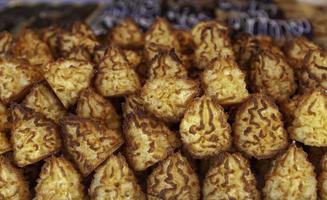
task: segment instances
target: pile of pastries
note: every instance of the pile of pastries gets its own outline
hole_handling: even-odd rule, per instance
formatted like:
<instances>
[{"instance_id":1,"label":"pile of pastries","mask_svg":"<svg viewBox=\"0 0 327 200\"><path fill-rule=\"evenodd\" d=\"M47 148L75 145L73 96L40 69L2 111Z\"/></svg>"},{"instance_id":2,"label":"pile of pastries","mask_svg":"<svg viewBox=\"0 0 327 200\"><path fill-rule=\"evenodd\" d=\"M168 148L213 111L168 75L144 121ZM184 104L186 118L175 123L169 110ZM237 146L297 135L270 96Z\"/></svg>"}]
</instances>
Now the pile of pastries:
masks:
<instances>
[{"instance_id":1,"label":"pile of pastries","mask_svg":"<svg viewBox=\"0 0 327 200\"><path fill-rule=\"evenodd\" d=\"M41 29L26 29L15 35L5 32L0 35L0 199L9 200L146 200L178 200L261 199L272 200L327 199L327 107L327 51L304 38L296 38L281 45L268 36L253 36L245 34L231 35L228 27L217 21L202 21L189 31L175 29L165 19L157 18L146 32L142 31L132 19L126 19L110 30L106 36L97 37L85 23L77 22L68 28L52 27Z\"/></svg>"}]
</instances>

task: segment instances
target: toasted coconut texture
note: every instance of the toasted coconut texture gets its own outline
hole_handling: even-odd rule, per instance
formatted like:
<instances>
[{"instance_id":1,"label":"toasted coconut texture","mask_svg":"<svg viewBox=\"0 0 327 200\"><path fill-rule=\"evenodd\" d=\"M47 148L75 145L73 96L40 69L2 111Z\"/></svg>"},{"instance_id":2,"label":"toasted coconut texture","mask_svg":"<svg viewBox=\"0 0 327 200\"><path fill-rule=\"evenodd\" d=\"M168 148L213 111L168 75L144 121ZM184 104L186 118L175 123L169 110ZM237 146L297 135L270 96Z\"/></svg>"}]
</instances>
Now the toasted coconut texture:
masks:
<instances>
[{"instance_id":1,"label":"toasted coconut texture","mask_svg":"<svg viewBox=\"0 0 327 200\"><path fill-rule=\"evenodd\" d=\"M207 68L208 65L214 58L219 57L227 58L228 57L232 59L234 58L234 55L231 43L230 42L228 34L228 28L224 25L218 22L214 21L207 21L205 22L201 22L196 25L192 30L193 39L195 44L195 61L196 67L202 69Z\"/></svg>"},{"instance_id":2,"label":"toasted coconut texture","mask_svg":"<svg viewBox=\"0 0 327 200\"><path fill-rule=\"evenodd\" d=\"M91 38L85 35L85 33L81 33L79 32L75 33L67 32L61 32L61 34L59 38L59 43L58 48L59 46L59 51L62 57L68 57L71 52L75 49L77 49L81 48L90 55L94 55L93 54L95 50L99 45L99 43L95 38Z\"/></svg>"},{"instance_id":3,"label":"toasted coconut texture","mask_svg":"<svg viewBox=\"0 0 327 200\"><path fill-rule=\"evenodd\" d=\"M126 59L128 63L131 68L136 69L138 65L142 62L142 56L138 51L128 50L122 50L123 54L125 54L126 58Z\"/></svg>"},{"instance_id":4,"label":"toasted coconut texture","mask_svg":"<svg viewBox=\"0 0 327 200\"><path fill-rule=\"evenodd\" d=\"M74 34L80 34L84 36L85 37L90 38L95 40L96 38L95 34L94 33L90 27L85 23L80 21L77 21L73 23L71 27L71 32Z\"/></svg>"},{"instance_id":5,"label":"toasted coconut texture","mask_svg":"<svg viewBox=\"0 0 327 200\"><path fill-rule=\"evenodd\" d=\"M49 84L64 106L67 108L75 104L78 98L81 91L89 86L93 75L93 67L90 63L73 60L66 60L60 59L48 65L47 64L44 76Z\"/></svg>"},{"instance_id":6,"label":"toasted coconut texture","mask_svg":"<svg viewBox=\"0 0 327 200\"><path fill-rule=\"evenodd\" d=\"M188 105L199 93L199 87L198 83L192 80L188 79L181 79L170 77L172 78L159 78L147 81L147 82L143 87L141 91L141 96L144 100L144 104L147 110L154 114L158 118L168 122L178 122L182 117Z\"/></svg>"},{"instance_id":7,"label":"toasted coconut texture","mask_svg":"<svg viewBox=\"0 0 327 200\"><path fill-rule=\"evenodd\" d=\"M122 96L134 93L141 88L141 85L137 74L130 66L125 56L122 51L118 48L114 47L109 47L105 53L105 58L103 58L98 67L98 72L96 77L95 84L96 88L100 94L107 97L110 96Z\"/></svg>"},{"instance_id":8,"label":"toasted coconut texture","mask_svg":"<svg viewBox=\"0 0 327 200\"><path fill-rule=\"evenodd\" d=\"M297 108L299 100L301 96L300 95L296 95L289 99L288 99L279 103L279 107L284 117L285 120L286 118L286 122L289 123L293 120L294 116L295 109Z\"/></svg>"},{"instance_id":9,"label":"toasted coconut texture","mask_svg":"<svg viewBox=\"0 0 327 200\"><path fill-rule=\"evenodd\" d=\"M184 30L180 29L176 29L174 33L175 33L178 40L180 44L182 53L188 54L192 52L194 48L194 43L192 33L189 31Z\"/></svg>"},{"instance_id":10,"label":"toasted coconut texture","mask_svg":"<svg viewBox=\"0 0 327 200\"><path fill-rule=\"evenodd\" d=\"M126 200L124 199L146 200L145 196L137 182L132 170L129 167L123 155L120 154L116 155L111 155L104 164L101 165L96 171L93 179L89 189L89 195L92 200Z\"/></svg>"},{"instance_id":11,"label":"toasted coconut texture","mask_svg":"<svg viewBox=\"0 0 327 200\"><path fill-rule=\"evenodd\" d=\"M316 90L307 93L300 97L299 101L295 109L293 114L294 118L288 130L291 136L294 140L298 141L310 146L316 146L323 147L321 146L327 147L327 94L322 90Z\"/></svg>"},{"instance_id":12,"label":"toasted coconut texture","mask_svg":"<svg viewBox=\"0 0 327 200\"><path fill-rule=\"evenodd\" d=\"M272 97L277 101L281 101L285 100L294 93L297 87L294 78L293 70L287 63L283 57L268 50L260 50L258 54L252 60L249 73L249 77L251 82L252 90L256 92L264 93Z\"/></svg>"},{"instance_id":13,"label":"toasted coconut texture","mask_svg":"<svg viewBox=\"0 0 327 200\"><path fill-rule=\"evenodd\" d=\"M211 66L205 69L202 75L202 82L204 86L204 91L206 95L214 97L220 105L230 105L237 104L242 102L248 98L249 94L246 87L245 75L238 66L233 60L221 59L216 59L209 65Z\"/></svg>"},{"instance_id":14,"label":"toasted coconut texture","mask_svg":"<svg viewBox=\"0 0 327 200\"><path fill-rule=\"evenodd\" d=\"M0 95L1 101L6 104L7 104L18 99L25 94L27 90L35 80L35 77L31 70L30 66L17 60L7 59L0 59Z\"/></svg>"},{"instance_id":15,"label":"toasted coconut texture","mask_svg":"<svg viewBox=\"0 0 327 200\"><path fill-rule=\"evenodd\" d=\"M108 127L112 129L120 129L121 125L120 118L111 102L95 92L92 88L86 88L81 94L77 104L76 112L78 116L86 118L92 118L96 119L100 121L103 120Z\"/></svg>"},{"instance_id":16,"label":"toasted coconut texture","mask_svg":"<svg viewBox=\"0 0 327 200\"><path fill-rule=\"evenodd\" d=\"M186 78L187 76L187 71L185 67L181 62L173 49L169 51L162 51L157 54L151 62L149 67L148 72L149 79L160 78L165 77L170 78L168 77Z\"/></svg>"},{"instance_id":17,"label":"toasted coconut texture","mask_svg":"<svg viewBox=\"0 0 327 200\"><path fill-rule=\"evenodd\" d=\"M53 156L46 159L46 161L42 168L41 172L37 181L37 185L35 189L36 193L34 200L57 200L61 199L70 200L85 200L86 196L84 192L84 187L82 184L82 180L81 176L69 161L62 156L58 157Z\"/></svg>"},{"instance_id":18,"label":"toasted coconut texture","mask_svg":"<svg viewBox=\"0 0 327 200\"><path fill-rule=\"evenodd\" d=\"M12 164L11 164L9 159L3 156L0 156L0 177L1 181L0 190L0 199L7 200L30 200L31 197L28 184L25 180L23 175L21 171Z\"/></svg>"},{"instance_id":19,"label":"toasted coconut texture","mask_svg":"<svg viewBox=\"0 0 327 200\"><path fill-rule=\"evenodd\" d=\"M52 52L52 53L54 56L58 56L59 46L59 39L60 35L63 30L61 28L53 26L51 26L40 30L40 39L46 43L47 43Z\"/></svg>"},{"instance_id":20,"label":"toasted coconut texture","mask_svg":"<svg viewBox=\"0 0 327 200\"><path fill-rule=\"evenodd\" d=\"M47 118L43 115L39 113L34 112L28 108L18 104L14 104L11 109L13 122L12 121L11 136L11 142L13 146L14 155L14 159L16 163L19 167L23 167L30 164L35 163L52 154L60 150L61 146L61 142L59 130L56 124L52 120Z\"/></svg>"},{"instance_id":21,"label":"toasted coconut texture","mask_svg":"<svg viewBox=\"0 0 327 200\"><path fill-rule=\"evenodd\" d=\"M308 161L306 153L300 148L296 147L293 143L286 152L277 157L268 173L266 174L265 181L265 185L263 190L264 198L266 200L313 200L317 199L317 182L315 173L313 165Z\"/></svg>"},{"instance_id":22,"label":"toasted coconut texture","mask_svg":"<svg viewBox=\"0 0 327 200\"><path fill-rule=\"evenodd\" d=\"M32 65L35 65L42 66L53 61L53 57L51 51L49 47L46 43L42 41L34 31L27 29L23 31L22 31L15 40L14 45L13 43L12 51L14 55L20 58L25 59Z\"/></svg>"},{"instance_id":23,"label":"toasted coconut texture","mask_svg":"<svg viewBox=\"0 0 327 200\"><path fill-rule=\"evenodd\" d=\"M1 131L0 132L0 154L6 153L7 152L11 150L12 150L11 144L10 143L5 132Z\"/></svg>"},{"instance_id":24,"label":"toasted coconut texture","mask_svg":"<svg viewBox=\"0 0 327 200\"><path fill-rule=\"evenodd\" d=\"M267 36L252 36L249 34L240 33L242 34L237 35L234 42L233 47L234 50L236 55L236 59L242 69L248 69L250 65L251 61L251 58L257 54L260 49L266 50L270 50L275 54L281 55L282 56L284 55L282 51L278 47L273 44L273 41L271 37Z\"/></svg>"},{"instance_id":25,"label":"toasted coconut texture","mask_svg":"<svg viewBox=\"0 0 327 200\"><path fill-rule=\"evenodd\" d=\"M123 20L116 26L110 31L109 36L108 36L111 43L120 47L125 48L131 49L140 48L143 46L144 42L144 38L142 30L139 28L135 21L131 18L127 18Z\"/></svg>"},{"instance_id":26,"label":"toasted coconut texture","mask_svg":"<svg viewBox=\"0 0 327 200\"><path fill-rule=\"evenodd\" d=\"M145 170L145 169L166 158L173 150L172 144L170 138L174 133L169 130L167 126L163 123L152 117L140 111L136 111L136 112L126 117L124 123L124 133L126 141L125 151L128 160L131 166L137 171Z\"/></svg>"},{"instance_id":27,"label":"toasted coconut texture","mask_svg":"<svg viewBox=\"0 0 327 200\"><path fill-rule=\"evenodd\" d=\"M63 129L64 135L64 139L65 147L68 153L77 165L83 176L87 176L99 166L103 162L116 150L123 144L123 140L119 133L115 130L109 129L105 124L85 118L81 118L76 116L69 116L71 117L66 117L61 120L61 124Z\"/></svg>"},{"instance_id":28,"label":"toasted coconut texture","mask_svg":"<svg viewBox=\"0 0 327 200\"><path fill-rule=\"evenodd\" d=\"M173 154L159 164L152 172L148 177L147 182L147 188L148 200L155 200L159 199L168 200L168 199L183 200L189 199L196 200L200 199L200 186L198 178L196 174L192 168L186 157L182 156L179 152Z\"/></svg>"},{"instance_id":29,"label":"toasted coconut texture","mask_svg":"<svg viewBox=\"0 0 327 200\"><path fill-rule=\"evenodd\" d=\"M66 115L66 111L60 101L51 90L49 87L42 83L41 83L34 86L31 91L25 98L23 102L23 104L27 107L32 109L36 112L42 113L42 114L56 122L65 115Z\"/></svg>"},{"instance_id":30,"label":"toasted coconut texture","mask_svg":"<svg viewBox=\"0 0 327 200\"><path fill-rule=\"evenodd\" d=\"M240 150L249 156L252 156L259 159L271 158L282 150L286 148L288 144L288 138L287 133L284 127L281 114L278 110L278 107L267 96L259 94L254 94L244 103L239 107L237 112L235 116L235 120L233 125L234 139L235 146Z\"/></svg>"},{"instance_id":31,"label":"toasted coconut texture","mask_svg":"<svg viewBox=\"0 0 327 200\"><path fill-rule=\"evenodd\" d=\"M180 132L183 143L188 151L195 157L200 158L212 156L216 155L222 151L227 150L231 146L232 142L231 132L231 128L227 121L228 116L224 112L223 108L215 101L210 97L202 96L202 97L192 102L186 111L184 116L180 124Z\"/></svg>"},{"instance_id":32,"label":"toasted coconut texture","mask_svg":"<svg viewBox=\"0 0 327 200\"><path fill-rule=\"evenodd\" d=\"M6 106L0 101L0 131L2 131L6 130L10 128L9 115L10 115Z\"/></svg>"},{"instance_id":33,"label":"toasted coconut texture","mask_svg":"<svg viewBox=\"0 0 327 200\"><path fill-rule=\"evenodd\" d=\"M318 182L319 196L321 200L326 200L327 198L327 154L324 154L322 158L321 157L320 166L321 171L319 176L318 178Z\"/></svg>"},{"instance_id":34,"label":"toasted coconut texture","mask_svg":"<svg viewBox=\"0 0 327 200\"><path fill-rule=\"evenodd\" d=\"M75 60L88 62L91 61L91 54L84 48L77 48L79 47L71 49L71 51L65 56L67 59L71 59Z\"/></svg>"},{"instance_id":35,"label":"toasted coconut texture","mask_svg":"<svg viewBox=\"0 0 327 200\"><path fill-rule=\"evenodd\" d=\"M173 29L167 20L162 18L157 18L153 23L146 33L145 38L145 50L146 58L150 61L156 56L158 52L163 49L168 50L175 49L178 55L180 53L181 47L178 39L174 33Z\"/></svg>"},{"instance_id":36,"label":"toasted coconut texture","mask_svg":"<svg viewBox=\"0 0 327 200\"><path fill-rule=\"evenodd\" d=\"M299 79L300 79L300 83L301 89L305 91L308 90L316 88L321 88L327 91L327 51L319 50L313 50L315 51L310 51L307 55L303 64L302 69Z\"/></svg>"},{"instance_id":37,"label":"toasted coconut texture","mask_svg":"<svg viewBox=\"0 0 327 200\"><path fill-rule=\"evenodd\" d=\"M13 36L9 33L5 31L6 32L1 32L0 35L0 56L6 56L4 55L9 54L13 43Z\"/></svg>"},{"instance_id":38,"label":"toasted coconut texture","mask_svg":"<svg viewBox=\"0 0 327 200\"><path fill-rule=\"evenodd\" d=\"M137 110L146 111L145 107L144 106L144 100L137 94L132 94L134 95L130 95L126 97L125 96L125 101L123 105L123 113L124 117L127 117L128 115L133 113L137 111Z\"/></svg>"},{"instance_id":39,"label":"toasted coconut texture","mask_svg":"<svg viewBox=\"0 0 327 200\"><path fill-rule=\"evenodd\" d=\"M248 199L259 200L260 196L259 192L256 188L256 181L254 176L251 171L249 162L241 154L237 153L222 153L213 163L209 169L204 179L203 190L203 200L214 200L237 199Z\"/></svg>"},{"instance_id":40,"label":"toasted coconut texture","mask_svg":"<svg viewBox=\"0 0 327 200\"><path fill-rule=\"evenodd\" d=\"M291 67L295 69L301 69L304 59L307 53L309 53L310 50L317 50L319 47L307 39L303 37L298 37L296 38L295 38L289 42L286 43L284 47L285 56L288 58L287 60Z\"/></svg>"}]
</instances>

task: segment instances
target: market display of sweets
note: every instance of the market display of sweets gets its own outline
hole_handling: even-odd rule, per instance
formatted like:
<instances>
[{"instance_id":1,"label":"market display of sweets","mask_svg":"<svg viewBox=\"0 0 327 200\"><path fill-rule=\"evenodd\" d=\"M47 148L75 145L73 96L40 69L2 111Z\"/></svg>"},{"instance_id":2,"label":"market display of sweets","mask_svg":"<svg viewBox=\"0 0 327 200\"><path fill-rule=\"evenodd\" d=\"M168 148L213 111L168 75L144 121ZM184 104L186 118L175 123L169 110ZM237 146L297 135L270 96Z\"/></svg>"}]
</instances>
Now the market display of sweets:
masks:
<instances>
[{"instance_id":1,"label":"market display of sweets","mask_svg":"<svg viewBox=\"0 0 327 200\"><path fill-rule=\"evenodd\" d=\"M254 199L278 200L285 199L326 199L327 115L327 51L305 38L297 38L279 47L271 37L240 34L232 38L230 29L224 23L212 20L198 22L190 31L174 28L165 18L157 18L145 33L130 17L108 30L107 36L99 38L84 22L76 22L66 29L54 26L40 29L26 29L14 35L4 31L0 35L0 199L17 200L105 199L112 200L161 200L170 199L183 200Z\"/></svg>"}]
</instances>

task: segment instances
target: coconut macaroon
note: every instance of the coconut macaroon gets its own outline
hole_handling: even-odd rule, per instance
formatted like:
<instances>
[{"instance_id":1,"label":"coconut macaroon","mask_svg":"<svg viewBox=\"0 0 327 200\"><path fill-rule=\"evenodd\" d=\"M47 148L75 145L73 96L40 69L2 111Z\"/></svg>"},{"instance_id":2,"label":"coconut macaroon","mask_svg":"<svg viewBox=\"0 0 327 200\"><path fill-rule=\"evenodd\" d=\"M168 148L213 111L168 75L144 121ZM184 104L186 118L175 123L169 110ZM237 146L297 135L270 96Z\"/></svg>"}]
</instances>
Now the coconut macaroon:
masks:
<instances>
[{"instance_id":1,"label":"coconut macaroon","mask_svg":"<svg viewBox=\"0 0 327 200\"><path fill-rule=\"evenodd\" d=\"M6 106L0 101L0 131L2 131L6 130L10 128L10 123L9 118L10 114Z\"/></svg>"},{"instance_id":2,"label":"coconut macaroon","mask_svg":"<svg viewBox=\"0 0 327 200\"><path fill-rule=\"evenodd\" d=\"M12 49L13 54L17 57L20 58L27 60L31 65L35 65L42 66L48 63L53 61L53 57L50 49L48 45L40 39L34 31L27 29L19 33L19 34L15 40Z\"/></svg>"},{"instance_id":3,"label":"coconut macaroon","mask_svg":"<svg viewBox=\"0 0 327 200\"><path fill-rule=\"evenodd\" d=\"M300 199L307 200L313 200L317 199L317 182L315 173L313 165L308 161L306 153L300 148L296 147L293 143L286 152L277 157L272 164L272 167L266 175L265 180L265 185L263 190L264 198L266 200L279 200L283 199L292 200L296 200Z\"/></svg>"},{"instance_id":4,"label":"coconut macaroon","mask_svg":"<svg viewBox=\"0 0 327 200\"><path fill-rule=\"evenodd\" d=\"M249 78L251 82L251 86L253 91L267 94L277 101L281 101L285 100L294 93L297 87L294 77L293 71L291 67L287 63L283 57L268 50L260 50L253 59L251 63L249 74Z\"/></svg>"},{"instance_id":5,"label":"coconut macaroon","mask_svg":"<svg viewBox=\"0 0 327 200\"><path fill-rule=\"evenodd\" d=\"M282 116L277 107L269 97L261 94L254 94L245 102L239 107L235 116L235 120L233 124L234 142L236 147L247 155L253 157L257 159L263 159L270 158L274 156L282 150L286 148L288 144L288 138L287 133L283 126Z\"/></svg>"},{"instance_id":6,"label":"coconut macaroon","mask_svg":"<svg viewBox=\"0 0 327 200\"><path fill-rule=\"evenodd\" d=\"M148 78L150 79L166 77L169 78L169 77L186 78L187 76L187 71L185 67L181 62L173 49L169 51L160 51L154 58L150 63L148 71Z\"/></svg>"},{"instance_id":7,"label":"coconut macaroon","mask_svg":"<svg viewBox=\"0 0 327 200\"><path fill-rule=\"evenodd\" d=\"M103 162L115 151L122 145L124 141L119 133L115 130L110 129L104 123L87 118L83 118L75 116L71 116L61 119L60 122L62 127L65 147L67 152L72 159L76 164L81 173L85 176L89 175L93 171Z\"/></svg>"},{"instance_id":8,"label":"coconut macaroon","mask_svg":"<svg viewBox=\"0 0 327 200\"><path fill-rule=\"evenodd\" d=\"M293 115L294 117L288 129L291 136L294 140L298 141L310 146L327 147L327 94L322 90L312 90L314 91L308 92L299 98L299 101Z\"/></svg>"},{"instance_id":9,"label":"coconut macaroon","mask_svg":"<svg viewBox=\"0 0 327 200\"><path fill-rule=\"evenodd\" d=\"M30 92L25 98L23 101L23 103L26 107L30 108L36 112L42 113L42 114L56 122L65 115L66 115L66 111L60 101L51 90L50 88L43 83L42 83L35 85Z\"/></svg>"},{"instance_id":10,"label":"coconut macaroon","mask_svg":"<svg viewBox=\"0 0 327 200\"><path fill-rule=\"evenodd\" d=\"M137 110L146 111L145 106L144 108L144 103L143 99L138 95L140 94L133 94L126 97L125 98L125 102L123 104L122 108L123 112L123 116L125 117L137 111Z\"/></svg>"},{"instance_id":11,"label":"coconut macaroon","mask_svg":"<svg viewBox=\"0 0 327 200\"><path fill-rule=\"evenodd\" d=\"M84 187L82 184L82 180L81 176L69 161L62 156L58 157L53 156L46 159L39 176L35 190L36 194L34 200L57 200L61 199L80 200L85 200L86 196L84 192Z\"/></svg>"},{"instance_id":12,"label":"coconut macaroon","mask_svg":"<svg viewBox=\"0 0 327 200\"><path fill-rule=\"evenodd\" d=\"M96 37L90 26L85 23L80 21L77 21L73 23L70 28L71 32L71 33L76 34L80 34L84 36L85 37L93 39L96 39Z\"/></svg>"},{"instance_id":13,"label":"coconut macaroon","mask_svg":"<svg viewBox=\"0 0 327 200\"><path fill-rule=\"evenodd\" d=\"M22 171L14 166L10 161L9 159L3 156L0 156L0 177L1 181L0 190L0 198L4 200L29 200L32 198L31 197L28 184L24 178Z\"/></svg>"},{"instance_id":14,"label":"coconut macaroon","mask_svg":"<svg viewBox=\"0 0 327 200\"><path fill-rule=\"evenodd\" d=\"M163 49L168 50L175 49L176 53L179 54L181 49L181 47L178 39L174 33L173 29L167 20L162 18L157 18L150 27L146 33L145 38L145 52L147 60L150 61L156 56L158 52Z\"/></svg>"},{"instance_id":15,"label":"coconut macaroon","mask_svg":"<svg viewBox=\"0 0 327 200\"><path fill-rule=\"evenodd\" d=\"M207 68L208 65L214 58L219 57L226 58L228 57L232 59L234 58L234 53L229 39L228 32L228 28L224 25L218 22L214 21L208 21L204 22L199 22L192 30L193 39L195 44L195 61L196 67L202 69Z\"/></svg>"},{"instance_id":16,"label":"coconut macaroon","mask_svg":"<svg viewBox=\"0 0 327 200\"><path fill-rule=\"evenodd\" d=\"M180 130L181 138L185 147L190 153L193 157L200 158L207 157L216 155L222 151L226 150L230 147L232 143L231 128L227 122L228 116L224 112L223 108L215 101L209 97L203 96L195 100L189 105L180 124Z\"/></svg>"},{"instance_id":17,"label":"coconut macaroon","mask_svg":"<svg viewBox=\"0 0 327 200\"><path fill-rule=\"evenodd\" d=\"M58 51L59 39L60 35L63 30L61 28L54 26L49 26L51 27L47 27L40 30L40 39L46 43L49 47L54 57L57 57L59 53Z\"/></svg>"},{"instance_id":18,"label":"coconut macaroon","mask_svg":"<svg viewBox=\"0 0 327 200\"><path fill-rule=\"evenodd\" d=\"M321 88L325 90L327 90L327 51L319 50L313 50L315 51L310 51L304 60L303 67L302 65L302 70L299 77L300 83L300 88L304 91L305 91L316 88Z\"/></svg>"},{"instance_id":19,"label":"coconut macaroon","mask_svg":"<svg viewBox=\"0 0 327 200\"><path fill-rule=\"evenodd\" d=\"M200 186L198 178L196 174L192 168L186 157L182 156L180 152L178 152L173 154L159 164L152 172L147 179L147 194L148 200L167 199L173 199L180 200L189 199L196 200L200 199ZM174 186L172 189L172 185Z\"/></svg>"},{"instance_id":20,"label":"coconut macaroon","mask_svg":"<svg viewBox=\"0 0 327 200\"><path fill-rule=\"evenodd\" d=\"M11 144L8 139L7 136L6 132L2 131L0 131L0 154L3 154L11 150L12 150Z\"/></svg>"},{"instance_id":21,"label":"coconut macaroon","mask_svg":"<svg viewBox=\"0 0 327 200\"><path fill-rule=\"evenodd\" d=\"M98 94L91 88L86 88L88 89L83 90L77 103L77 105L76 112L78 116L85 118L93 118L104 122L109 128L114 129L120 129L121 124L120 120L120 116L117 113L114 107L109 100L106 99L102 96Z\"/></svg>"},{"instance_id":22,"label":"coconut macaroon","mask_svg":"<svg viewBox=\"0 0 327 200\"><path fill-rule=\"evenodd\" d=\"M78 98L81 91L86 88L90 85L93 74L93 67L90 63L73 60L66 60L60 59L46 66L44 76L47 81L66 109L75 104Z\"/></svg>"},{"instance_id":23,"label":"coconut macaroon","mask_svg":"<svg viewBox=\"0 0 327 200\"><path fill-rule=\"evenodd\" d=\"M110 47L105 51L105 56L100 63L98 67L98 70L95 81L95 86L99 93L104 96L108 97L109 96L121 96L130 94L134 93L141 88L141 85L137 73L130 66L125 56L119 48L114 47Z\"/></svg>"},{"instance_id":24,"label":"coconut macaroon","mask_svg":"<svg viewBox=\"0 0 327 200\"><path fill-rule=\"evenodd\" d=\"M0 98L3 103L8 104L13 101L17 100L21 97L24 96L28 89L35 80L35 76L32 71L29 65L25 63L21 62L17 60L7 59L0 59Z\"/></svg>"},{"instance_id":25,"label":"coconut macaroon","mask_svg":"<svg viewBox=\"0 0 327 200\"><path fill-rule=\"evenodd\" d=\"M50 155L59 151L61 147L61 142L59 129L55 123L55 122L47 118L43 115L39 113L34 112L30 109L21 105L17 104L13 104L11 108L12 117L11 138L11 142L13 146L14 158L15 162L19 167L23 167L37 162Z\"/></svg>"},{"instance_id":26,"label":"coconut macaroon","mask_svg":"<svg viewBox=\"0 0 327 200\"><path fill-rule=\"evenodd\" d=\"M214 97L220 105L230 105L237 104L242 102L248 98L249 94L246 87L245 75L234 61L229 59L229 60L223 58L221 59L216 59L211 62L209 67L205 69L202 75L202 81L204 89L206 95Z\"/></svg>"},{"instance_id":27,"label":"coconut macaroon","mask_svg":"<svg viewBox=\"0 0 327 200\"><path fill-rule=\"evenodd\" d=\"M13 36L9 33L5 31L4 32L0 32L0 56L4 56L10 53L13 42Z\"/></svg>"},{"instance_id":28,"label":"coconut macaroon","mask_svg":"<svg viewBox=\"0 0 327 200\"><path fill-rule=\"evenodd\" d=\"M139 171L143 170L166 158L170 154L172 153L174 144L172 142L170 138L174 133L169 130L167 126L163 123L141 111L137 111L131 114L126 117L124 123L123 128L126 141L125 150L128 161L135 171Z\"/></svg>"},{"instance_id":29,"label":"coconut macaroon","mask_svg":"<svg viewBox=\"0 0 327 200\"><path fill-rule=\"evenodd\" d=\"M141 91L141 96L144 100L144 104L147 110L154 114L158 118L163 120L167 122L178 122L182 117L189 103L198 95L200 90L198 82L188 79L182 79L176 78L170 77L172 78L158 78L150 80L144 85Z\"/></svg>"},{"instance_id":30,"label":"coconut macaroon","mask_svg":"<svg viewBox=\"0 0 327 200\"><path fill-rule=\"evenodd\" d=\"M237 199L247 199L260 200L260 194L256 187L256 182L255 177L251 171L249 162L241 154L237 153L222 153L213 163L206 174L203 185L202 191L204 200L214 200Z\"/></svg>"},{"instance_id":31,"label":"coconut macaroon","mask_svg":"<svg viewBox=\"0 0 327 200\"><path fill-rule=\"evenodd\" d=\"M285 56L288 58L287 61L293 69L301 69L305 57L307 53L312 50L317 50L319 47L312 42L307 39L303 37L297 37L292 40L284 45L284 48Z\"/></svg>"},{"instance_id":32,"label":"coconut macaroon","mask_svg":"<svg viewBox=\"0 0 327 200\"><path fill-rule=\"evenodd\" d=\"M326 200L327 198L327 154L324 154L322 158L321 157L320 165L320 169L321 171L318 178L318 186L319 196L321 200Z\"/></svg>"},{"instance_id":33,"label":"coconut macaroon","mask_svg":"<svg viewBox=\"0 0 327 200\"><path fill-rule=\"evenodd\" d=\"M106 162L101 165L95 172L94 176L89 189L89 195L92 200L122 200L126 199L145 200L146 198L140 187L137 182L132 170L129 167L123 155L120 154L116 155L112 155L108 158Z\"/></svg>"},{"instance_id":34,"label":"coconut macaroon","mask_svg":"<svg viewBox=\"0 0 327 200\"><path fill-rule=\"evenodd\" d=\"M142 47L144 43L144 39L143 32L132 18L127 18L123 20L118 24L118 25L111 29L108 38L111 43L118 46L122 48L133 49Z\"/></svg>"},{"instance_id":35,"label":"coconut macaroon","mask_svg":"<svg viewBox=\"0 0 327 200\"><path fill-rule=\"evenodd\" d=\"M289 99L285 100L281 102L279 102L279 108L283 115L287 123L290 123L294 118L294 114L295 110L298 106L298 105L301 95L296 95Z\"/></svg>"}]
</instances>

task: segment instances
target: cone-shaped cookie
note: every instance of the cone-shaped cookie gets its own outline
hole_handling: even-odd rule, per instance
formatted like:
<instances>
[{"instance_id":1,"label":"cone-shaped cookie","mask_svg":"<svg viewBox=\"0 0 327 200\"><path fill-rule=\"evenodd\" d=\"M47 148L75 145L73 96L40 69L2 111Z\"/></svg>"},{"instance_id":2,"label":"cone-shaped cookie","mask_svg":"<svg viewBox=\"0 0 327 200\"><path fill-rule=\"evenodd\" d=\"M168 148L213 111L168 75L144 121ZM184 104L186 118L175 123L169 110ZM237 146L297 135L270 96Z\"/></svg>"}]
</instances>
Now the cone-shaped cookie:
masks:
<instances>
[{"instance_id":1,"label":"cone-shaped cookie","mask_svg":"<svg viewBox=\"0 0 327 200\"><path fill-rule=\"evenodd\" d=\"M276 159L273 163L271 168L265 178L265 186L263 190L264 198L266 200L313 200L317 199L317 182L315 173L313 165L308 161L306 153L300 148L296 147L293 143L286 152L276 158Z\"/></svg>"}]
</instances>

